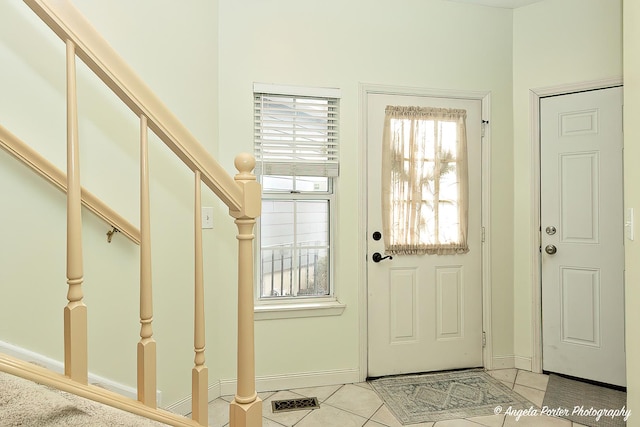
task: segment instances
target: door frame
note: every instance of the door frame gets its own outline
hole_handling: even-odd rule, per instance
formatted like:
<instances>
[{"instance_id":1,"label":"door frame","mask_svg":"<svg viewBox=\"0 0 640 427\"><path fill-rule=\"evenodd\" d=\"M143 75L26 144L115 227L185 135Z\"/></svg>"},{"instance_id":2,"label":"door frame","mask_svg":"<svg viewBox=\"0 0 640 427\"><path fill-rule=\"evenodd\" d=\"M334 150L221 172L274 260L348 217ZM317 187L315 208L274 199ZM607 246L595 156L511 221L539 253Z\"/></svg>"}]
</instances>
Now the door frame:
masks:
<instances>
[{"instance_id":1,"label":"door frame","mask_svg":"<svg viewBox=\"0 0 640 427\"><path fill-rule=\"evenodd\" d=\"M604 79L531 89L529 93L529 113L531 157L531 201L532 211L530 235L531 247L532 295L532 305L531 332L532 344L531 371L537 373L542 373L542 276L541 271L542 255L539 249L541 244L541 208L540 169L541 164L540 157L541 142L540 133L540 102L541 98L552 96L565 95L583 91L605 89L623 85L622 77Z\"/></svg>"},{"instance_id":2,"label":"door frame","mask_svg":"<svg viewBox=\"0 0 640 427\"><path fill-rule=\"evenodd\" d=\"M491 369L493 356L492 345L491 306L491 266L490 251L491 245L490 179L491 103L491 93L487 91L466 91L384 85L360 83L359 88L360 107L358 111L360 127L358 139L359 156L358 175L360 179L359 192L359 233L361 237L358 244L358 251L361 256L358 268L359 274L358 286L359 290L359 374L361 382L366 380L368 372L368 304L367 273L367 207L368 191L367 174L368 162L367 139L368 95L375 94L453 98L481 100L481 118L486 123L481 140L482 195L481 224L484 236L482 248L482 318L485 343L483 350L483 364L486 369Z\"/></svg>"}]
</instances>

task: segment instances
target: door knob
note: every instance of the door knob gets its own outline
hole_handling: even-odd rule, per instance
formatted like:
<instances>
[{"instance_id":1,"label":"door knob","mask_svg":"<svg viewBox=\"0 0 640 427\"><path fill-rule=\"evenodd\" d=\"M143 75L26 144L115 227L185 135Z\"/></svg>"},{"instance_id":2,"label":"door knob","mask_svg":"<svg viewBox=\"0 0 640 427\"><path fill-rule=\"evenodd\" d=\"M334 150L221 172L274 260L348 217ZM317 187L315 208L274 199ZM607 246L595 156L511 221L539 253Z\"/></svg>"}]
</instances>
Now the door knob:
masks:
<instances>
[{"instance_id":1,"label":"door knob","mask_svg":"<svg viewBox=\"0 0 640 427\"><path fill-rule=\"evenodd\" d=\"M552 255L556 253L557 251L557 249L555 245L547 245L545 248L545 252L550 255Z\"/></svg>"},{"instance_id":2,"label":"door knob","mask_svg":"<svg viewBox=\"0 0 640 427\"><path fill-rule=\"evenodd\" d=\"M385 256L383 257L379 252L375 252L372 256L373 261L377 263L385 259L393 259L391 255Z\"/></svg>"}]
</instances>

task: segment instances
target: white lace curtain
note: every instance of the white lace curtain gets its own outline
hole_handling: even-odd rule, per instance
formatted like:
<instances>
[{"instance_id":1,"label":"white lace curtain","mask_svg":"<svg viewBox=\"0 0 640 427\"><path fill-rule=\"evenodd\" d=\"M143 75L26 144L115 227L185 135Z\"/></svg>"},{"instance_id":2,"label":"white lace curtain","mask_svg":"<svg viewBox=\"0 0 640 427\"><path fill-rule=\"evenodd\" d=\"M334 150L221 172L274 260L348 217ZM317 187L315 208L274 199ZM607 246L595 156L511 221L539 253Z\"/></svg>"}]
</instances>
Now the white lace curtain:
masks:
<instances>
[{"instance_id":1,"label":"white lace curtain","mask_svg":"<svg viewBox=\"0 0 640 427\"><path fill-rule=\"evenodd\" d=\"M466 110L422 107L387 106L385 112L382 157L382 211L385 252L391 254L452 254L468 252L467 238L468 222L468 170L466 138Z\"/></svg>"}]
</instances>

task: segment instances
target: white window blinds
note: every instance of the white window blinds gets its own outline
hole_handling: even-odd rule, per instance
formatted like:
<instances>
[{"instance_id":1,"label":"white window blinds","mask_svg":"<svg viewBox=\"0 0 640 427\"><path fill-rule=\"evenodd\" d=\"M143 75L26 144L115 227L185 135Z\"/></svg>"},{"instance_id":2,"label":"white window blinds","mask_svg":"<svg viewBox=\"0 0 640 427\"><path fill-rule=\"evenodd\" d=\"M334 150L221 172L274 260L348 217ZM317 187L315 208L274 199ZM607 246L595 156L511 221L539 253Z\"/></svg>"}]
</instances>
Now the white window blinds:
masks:
<instances>
[{"instance_id":1,"label":"white window blinds","mask_svg":"<svg viewBox=\"0 0 640 427\"><path fill-rule=\"evenodd\" d=\"M256 174L261 175L288 176L310 176L337 177L339 172L338 151L338 132L339 98L313 95L270 93L255 91L263 87L254 87L254 133L256 164Z\"/></svg>"}]
</instances>

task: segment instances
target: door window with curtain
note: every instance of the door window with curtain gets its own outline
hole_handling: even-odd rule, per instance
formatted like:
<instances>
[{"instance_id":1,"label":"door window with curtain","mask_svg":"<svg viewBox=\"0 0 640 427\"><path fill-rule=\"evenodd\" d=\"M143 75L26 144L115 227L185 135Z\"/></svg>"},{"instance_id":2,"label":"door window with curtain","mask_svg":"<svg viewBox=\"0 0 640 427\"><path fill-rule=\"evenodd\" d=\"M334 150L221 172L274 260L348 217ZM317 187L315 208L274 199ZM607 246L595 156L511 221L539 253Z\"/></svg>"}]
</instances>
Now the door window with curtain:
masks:
<instances>
[{"instance_id":1,"label":"door window with curtain","mask_svg":"<svg viewBox=\"0 0 640 427\"><path fill-rule=\"evenodd\" d=\"M466 110L424 107L386 106L382 154L382 198L383 232L386 253L405 255L431 254L444 255L465 253L469 250L467 242L468 218L468 176L466 134Z\"/></svg>"},{"instance_id":2,"label":"door window with curtain","mask_svg":"<svg viewBox=\"0 0 640 427\"><path fill-rule=\"evenodd\" d=\"M293 87L274 87L270 85L254 84L254 114L256 173L263 187L262 214L259 220L258 234L260 251L259 258L258 301L292 301L307 298L331 297L333 293L332 272L332 252L335 182L338 175L338 143L339 91L330 89Z\"/></svg>"}]
</instances>

